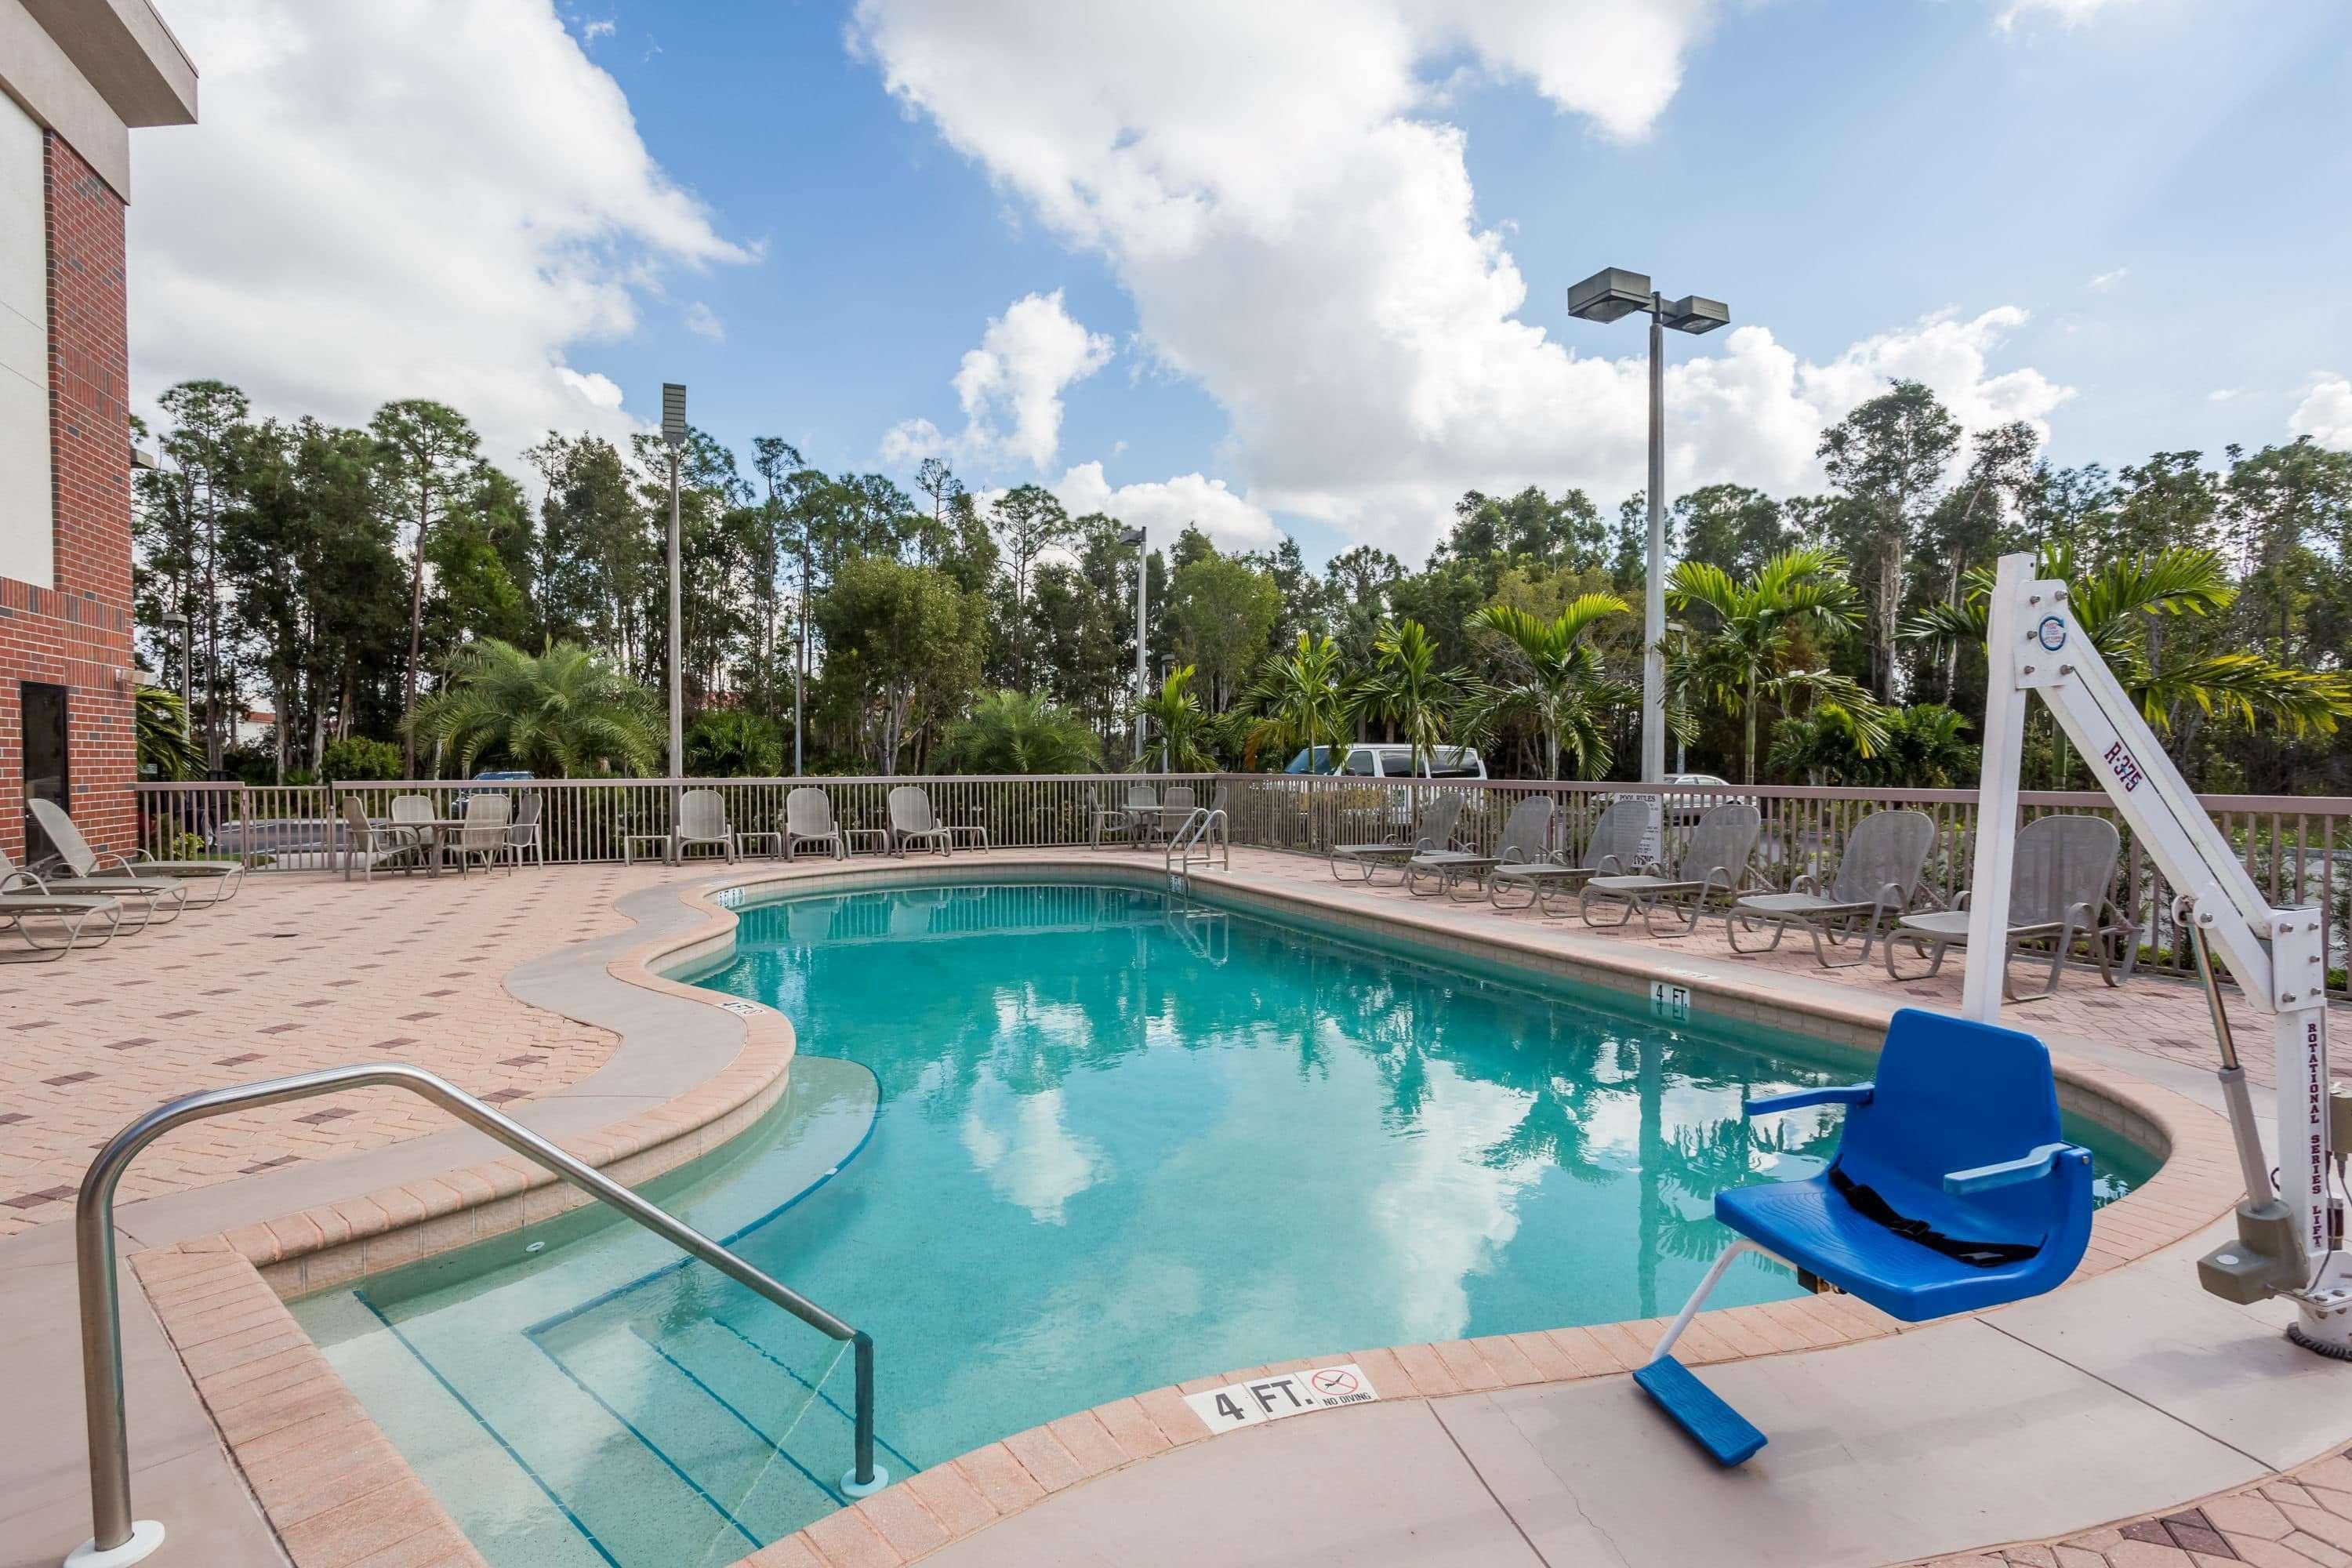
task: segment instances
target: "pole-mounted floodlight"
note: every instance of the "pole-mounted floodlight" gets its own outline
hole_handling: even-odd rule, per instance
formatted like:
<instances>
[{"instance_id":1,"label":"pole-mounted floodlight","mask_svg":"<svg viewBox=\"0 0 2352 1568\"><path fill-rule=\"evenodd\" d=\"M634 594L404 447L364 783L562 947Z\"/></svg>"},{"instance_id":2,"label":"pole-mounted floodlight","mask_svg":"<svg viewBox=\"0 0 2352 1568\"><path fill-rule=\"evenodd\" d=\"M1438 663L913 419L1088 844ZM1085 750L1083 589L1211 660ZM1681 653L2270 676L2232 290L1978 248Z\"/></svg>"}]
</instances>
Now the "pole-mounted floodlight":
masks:
<instances>
[{"instance_id":1,"label":"pole-mounted floodlight","mask_svg":"<svg viewBox=\"0 0 2352 1568\"><path fill-rule=\"evenodd\" d=\"M1145 549L1147 535L1145 528L1136 526L1120 534L1119 543L1136 549L1136 640L1135 698L1139 707L1134 737L1135 759L1139 767L1144 756L1144 727L1139 707L1148 696L1146 635L1146 601L1148 573L1148 555Z\"/></svg>"},{"instance_id":2,"label":"pole-mounted floodlight","mask_svg":"<svg viewBox=\"0 0 2352 1568\"><path fill-rule=\"evenodd\" d=\"M669 695L668 776L674 779L683 777L683 698L681 649L682 599L680 557L680 458L687 437L686 387L679 384L662 384L662 434L670 454L671 511L667 545L668 565L668 622L667 652ZM677 802L673 800L673 822L675 826Z\"/></svg>"},{"instance_id":3,"label":"pole-mounted floodlight","mask_svg":"<svg viewBox=\"0 0 2352 1568\"><path fill-rule=\"evenodd\" d=\"M1608 323L1641 310L1650 314L1650 387L1647 476L1648 540L1645 592L1642 780L1653 784L1663 780L1665 747L1664 643L1665 634L1664 570L1664 331L1667 328L1698 335L1729 323L1729 310L1724 302L1694 295L1670 301L1655 291L1648 276L1617 268L1606 268L1568 289L1569 313L1580 319Z\"/></svg>"}]
</instances>

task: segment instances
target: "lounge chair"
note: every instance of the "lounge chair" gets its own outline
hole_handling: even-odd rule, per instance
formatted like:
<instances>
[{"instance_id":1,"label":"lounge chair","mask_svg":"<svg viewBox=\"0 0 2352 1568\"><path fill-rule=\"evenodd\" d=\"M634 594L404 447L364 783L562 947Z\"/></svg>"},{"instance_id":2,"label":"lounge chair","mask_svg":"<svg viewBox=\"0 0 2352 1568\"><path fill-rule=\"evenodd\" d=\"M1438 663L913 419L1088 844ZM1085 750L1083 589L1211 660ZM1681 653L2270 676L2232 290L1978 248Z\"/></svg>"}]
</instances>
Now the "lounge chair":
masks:
<instances>
[{"instance_id":1,"label":"lounge chair","mask_svg":"<svg viewBox=\"0 0 2352 1568\"><path fill-rule=\"evenodd\" d=\"M478 859L486 870L501 860L509 861L508 869L512 870L509 830L513 807L509 795L494 792L476 795L467 799L463 826L444 840L444 853L456 860L462 877Z\"/></svg>"},{"instance_id":2,"label":"lounge chair","mask_svg":"<svg viewBox=\"0 0 2352 1568\"><path fill-rule=\"evenodd\" d=\"M1811 874L1800 875L1788 892L1745 896L1736 900L1727 921L1727 935L1735 952L1748 953L1776 950L1791 925L1810 932L1818 962L1826 969L1863 965L1883 929L1908 910L1936 837L1935 822L1922 811L1902 809L1877 811L1863 818L1847 836L1835 877L1825 895ZM1741 946L1740 933L1753 931L1759 921L1773 926L1770 942L1754 949ZM1852 957L1832 958L1828 948L1843 945L1858 923L1862 926L1860 950Z\"/></svg>"},{"instance_id":3,"label":"lounge chair","mask_svg":"<svg viewBox=\"0 0 2352 1568\"><path fill-rule=\"evenodd\" d=\"M1683 937L1696 931L1711 898L1737 896L1760 828L1759 807L1740 801L1711 807L1700 816L1673 873L1596 876L1588 880L1580 895L1579 913L1588 926L1596 926L1591 909L1596 898L1624 903L1625 914L1609 928L1623 927L1639 912L1650 935ZM1677 931L1659 931L1654 916L1662 908L1682 911L1682 928Z\"/></svg>"},{"instance_id":4,"label":"lounge chair","mask_svg":"<svg viewBox=\"0 0 2352 1568\"><path fill-rule=\"evenodd\" d=\"M898 786L889 790L887 802L895 852L903 855L910 844L930 844L943 855L950 854L960 837L970 841L966 847L984 850L990 847L987 833L984 827L961 825L940 825L926 791L917 786Z\"/></svg>"},{"instance_id":5,"label":"lounge chair","mask_svg":"<svg viewBox=\"0 0 2352 1568\"><path fill-rule=\"evenodd\" d=\"M889 849L890 838L887 829L842 827L836 821L828 794L814 786L802 786L790 791L786 798L785 859L793 859L803 845L830 846L830 853L840 858L848 858L858 837L866 836L878 840L884 853Z\"/></svg>"},{"instance_id":6,"label":"lounge chair","mask_svg":"<svg viewBox=\"0 0 2352 1568\"><path fill-rule=\"evenodd\" d=\"M362 870L363 880L372 880L373 869L381 866L411 871L425 863L423 839L417 828L412 826L374 824L368 816L357 795L345 795L341 798L344 822L343 845L344 879L347 882L355 865Z\"/></svg>"},{"instance_id":7,"label":"lounge chair","mask_svg":"<svg viewBox=\"0 0 2352 1568\"><path fill-rule=\"evenodd\" d=\"M37 875L28 870L13 870L0 876L0 926L14 931L33 950L31 957L15 957L7 962L49 962L60 958L79 945L84 926L96 918L104 921L104 932L91 945L104 945L121 928L121 904L111 895L52 893ZM62 928L62 942L46 942L26 925L31 921L54 921Z\"/></svg>"},{"instance_id":8,"label":"lounge chair","mask_svg":"<svg viewBox=\"0 0 2352 1568\"><path fill-rule=\"evenodd\" d=\"M2105 918L2111 910L2110 891L2120 848L2119 831L2105 818L2077 815L2055 815L2029 821L2015 840L2008 926L2001 957L2003 996L2013 1002L2035 1000L2054 994L2072 944L2088 938L2105 983L2114 988L2127 979L2137 954L2137 932L2121 917ZM1950 947L1966 944L1968 932L1967 893L1955 910L1903 916L1885 942L1886 972L1897 981L1916 981L1937 975ZM2052 948L2048 979L2040 990L2022 994L2010 987L2009 960L2019 942L2047 940ZM1906 976L1895 965L1898 942L1931 958L1927 969ZM2107 947L2116 937L2124 939L2127 949L2119 975Z\"/></svg>"},{"instance_id":9,"label":"lounge chair","mask_svg":"<svg viewBox=\"0 0 2352 1568\"><path fill-rule=\"evenodd\" d=\"M1464 851L1432 851L1414 855L1406 863L1404 885L1408 892L1419 896L1448 895L1465 881L1482 890L1487 873L1500 866L1535 862L1547 858L1556 805L1549 794L1524 798L1510 810L1493 855ZM1431 893L1423 894L1419 884L1423 878L1434 878L1436 886Z\"/></svg>"},{"instance_id":10,"label":"lounge chair","mask_svg":"<svg viewBox=\"0 0 2352 1568\"><path fill-rule=\"evenodd\" d=\"M1378 868L1388 867L1402 872L1406 865L1417 856L1452 850L1460 818L1469 793L1457 787L1437 791L1423 812L1418 837L1409 842L1334 845L1326 857L1335 880L1346 881L1339 872L1343 864L1360 870L1361 881L1370 882Z\"/></svg>"},{"instance_id":11,"label":"lounge chair","mask_svg":"<svg viewBox=\"0 0 2352 1568\"><path fill-rule=\"evenodd\" d=\"M210 893L194 907L205 907L234 896L247 871L243 856L231 860L157 859L136 848L130 857L94 850L68 814L52 801L35 799L26 803L27 810L47 837L70 876L83 879L168 879L184 883L191 897L199 889Z\"/></svg>"},{"instance_id":12,"label":"lounge chair","mask_svg":"<svg viewBox=\"0 0 2352 1568\"><path fill-rule=\"evenodd\" d=\"M1548 915L1550 896L1575 891L1594 876L1633 874L1641 868L1643 850L1660 815L1655 797L1626 796L1614 801L1601 814L1580 860L1571 865L1557 859L1524 862L1495 867L1487 876L1488 899L1498 910L1542 904ZM1506 888L1525 888L1528 903L1512 907L1502 900Z\"/></svg>"},{"instance_id":13,"label":"lounge chair","mask_svg":"<svg viewBox=\"0 0 2352 1568\"><path fill-rule=\"evenodd\" d=\"M1633 1380L1724 1465L1738 1465L1767 1439L1672 1357L1673 1346L1733 1260L1745 1250L1765 1253L1906 1323L2011 1303L2052 1290L2071 1276L2085 1253L2093 1219L2092 1160L2087 1151L2063 1141L2053 1073L2042 1042L2016 1031L1906 1007L1892 1016L1871 1084L1804 1089L1748 1101L1748 1117L1822 1105L1845 1106L1839 1151L1824 1173L1805 1179L1735 1187L1716 1194L1713 1216L1735 1234Z\"/></svg>"},{"instance_id":14,"label":"lounge chair","mask_svg":"<svg viewBox=\"0 0 2352 1568\"><path fill-rule=\"evenodd\" d=\"M724 798L717 790L687 790L678 796L677 819L672 834L672 861L682 864L687 849L698 845L720 847L729 862L735 861L738 852L737 837L729 821Z\"/></svg>"},{"instance_id":15,"label":"lounge chair","mask_svg":"<svg viewBox=\"0 0 2352 1568\"><path fill-rule=\"evenodd\" d=\"M119 873L87 879L53 867L35 872L45 891L53 895L74 895L112 898L120 906L117 934L132 934L153 923L171 923L186 907L187 883L168 878L136 878ZM5 852L0 850L0 884L10 884L22 873Z\"/></svg>"}]
</instances>

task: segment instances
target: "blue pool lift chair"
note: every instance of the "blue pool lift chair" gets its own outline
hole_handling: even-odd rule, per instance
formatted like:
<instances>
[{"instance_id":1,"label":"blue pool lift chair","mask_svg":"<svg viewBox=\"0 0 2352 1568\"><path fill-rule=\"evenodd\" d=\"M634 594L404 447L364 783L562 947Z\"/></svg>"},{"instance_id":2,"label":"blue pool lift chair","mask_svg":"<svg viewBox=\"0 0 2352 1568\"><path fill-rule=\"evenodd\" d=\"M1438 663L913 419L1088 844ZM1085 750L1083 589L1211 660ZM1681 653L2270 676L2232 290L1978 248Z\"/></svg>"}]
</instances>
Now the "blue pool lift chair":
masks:
<instances>
[{"instance_id":1,"label":"blue pool lift chair","mask_svg":"<svg viewBox=\"0 0 2352 1568\"><path fill-rule=\"evenodd\" d=\"M1744 1251L1760 1251L1909 1323L2025 1300L2053 1289L2072 1275L2088 1245L2093 1205L2090 1153L2062 1140L2055 1083L2046 1047L2028 1034L1912 1008L1892 1017L1873 1083L1796 1091L1747 1101L1748 1116L1832 1104L1847 1107L1839 1152L1826 1171L1808 1179L1731 1188L1716 1194L1714 1214L1738 1238L1716 1261L1634 1380L1724 1465L1738 1465L1764 1445L1765 1436L1672 1357L1672 1347L1732 1261Z\"/></svg>"}]
</instances>

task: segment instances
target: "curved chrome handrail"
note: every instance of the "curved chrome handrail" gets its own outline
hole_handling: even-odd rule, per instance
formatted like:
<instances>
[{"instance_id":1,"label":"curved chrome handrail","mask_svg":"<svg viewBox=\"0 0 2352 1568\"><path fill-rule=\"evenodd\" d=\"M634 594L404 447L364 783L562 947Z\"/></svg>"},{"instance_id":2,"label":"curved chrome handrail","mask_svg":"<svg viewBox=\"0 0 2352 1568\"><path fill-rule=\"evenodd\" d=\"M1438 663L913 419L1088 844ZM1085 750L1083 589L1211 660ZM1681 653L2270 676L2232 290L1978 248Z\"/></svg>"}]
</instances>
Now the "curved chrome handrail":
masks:
<instances>
[{"instance_id":1,"label":"curved chrome handrail","mask_svg":"<svg viewBox=\"0 0 2352 1568\"><path fill-rule=\"evenodd\" d=\"M115 1187L132 1159L152 1142L180 1126L222 1113L359 1088L396 1087L415 1092L837 1341L851 1344L855 1360L856 1467L843 1481L845 1491L863 1497L887 1482L887 1475L874 1465L873 1345L870 1338L637 1194L433 1073L398 1062L378 1062L337 1068L186 1095L155 1109L117 1134L94 1159L79 1190L75 1225L94 1536L68 1563L109 1552L110 1564L135 1562L163 1540L161 1526L136 1531L131 1510L112 1212ZM147 1549L121 1556L137 1533Z\"/></svg>"},{"instance_id":2,"label":"curved chrome handrail","mask_svg":"<svg viewBox=\"0 0 2352 1568\"><path fill-rule=\"evenodd\" d=\"M1163 857L1163 868L1172 876L1180 870L1188 874L1194 848L1199 847L1203 866L1215 863L1213 852L1208 846L1209 836L1213 827L1216 833L1216 843L1223 847L1223 868L1230 869L1229 820L1224 807L1203 808L1195 806L1168 842ZM1181 862L1176 858L1181 849Z\"/></svg>"}]
</instances>

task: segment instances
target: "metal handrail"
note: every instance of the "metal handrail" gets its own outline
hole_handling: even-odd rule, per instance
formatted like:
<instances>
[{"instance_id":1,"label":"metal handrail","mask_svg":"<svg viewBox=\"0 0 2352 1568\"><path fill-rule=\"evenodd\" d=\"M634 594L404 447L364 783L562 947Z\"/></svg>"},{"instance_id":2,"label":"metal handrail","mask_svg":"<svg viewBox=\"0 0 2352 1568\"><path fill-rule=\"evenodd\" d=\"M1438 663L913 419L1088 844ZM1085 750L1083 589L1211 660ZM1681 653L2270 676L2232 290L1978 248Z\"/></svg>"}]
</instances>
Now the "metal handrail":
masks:
<instances>
[{"instance_id":1,"label":"metal handrail","mask_svg":"<svg viewBox=\"0 0 2352 1568\"><path fill-rule=\"evenodd\" d=\"M132 1519L112 1212L116 1186L131 1160L154 1140L181 1126L219 1114L358 1088L395 1087L415 1092L768 1300L829 1337L851 1344L855 1360L856 1467L843 1480L844 1490L864 1497L887 1483L887 1474L874 1464L874 1357L871 1339L678 1219L433 1073L394 1061L336 1068L186 1095L155 1109L117 1134L94 1159L79 1191L75 1226L94 1537L67 1563L103 1558L110 1564L135 1563L162 1542L162 1526Z\"/></svg>"},{"instance_id":2,"label":"metal handrail","mask_svg":"<svg viewBox=\"0 0 2352 1568\"><path fill-rule=\"evenodd\" d=\"M1230 869L1230 842L1229 821L1225 809L1195 807L1169 841L1163 855L1163 869L1173 875L1181 868L1188 874L1194 847L1201 847L1203 865L1213 864L1213 856L1207 846L1208 836L1213 826L1218 830L1216 842L1223 847L1223 868ZM1181 862L1176 858L1181 850Z\"/></svg>"}]
</instances>

